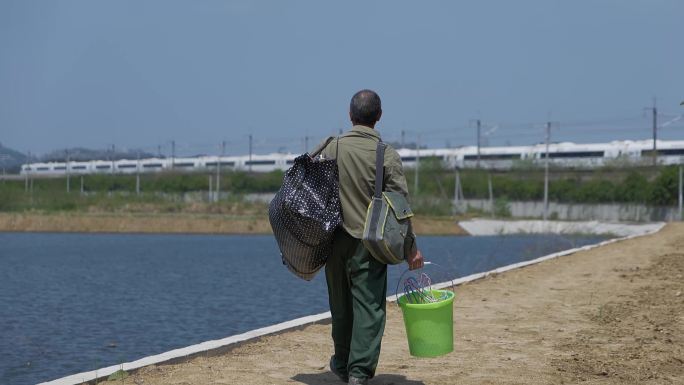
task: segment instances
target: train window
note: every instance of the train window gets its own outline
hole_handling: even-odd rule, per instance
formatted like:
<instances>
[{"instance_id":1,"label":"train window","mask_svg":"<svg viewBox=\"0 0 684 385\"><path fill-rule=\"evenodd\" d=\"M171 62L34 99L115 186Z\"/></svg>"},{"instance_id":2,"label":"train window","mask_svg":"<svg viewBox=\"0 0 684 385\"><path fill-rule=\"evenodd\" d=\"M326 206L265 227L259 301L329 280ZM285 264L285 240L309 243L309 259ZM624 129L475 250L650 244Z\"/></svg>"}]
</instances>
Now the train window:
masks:
<instances>
[{"instance_id":1,"label":"train window","mask_svg":"<svg viewBox=\"0 0 684 385\"><path fill-rule=\"evenodd\" d=\"M127 169L136 168L137 165L135 164L123 164L116 166L120 169Z\"/></svg>"},{"instance_id":2,"label":"train window","mask_svg":"<svg viewBox=\"0 0 684 385\"><path fill-rule=\"evenodd\" d=\"M413 162L417 159L416 158L415 156L404 156L406 157L401 157L402 162Z\"/></svg>"},{"instance_id":3,"label":"train window","mask_svg":"<svg viewBox=\"0 0 684 385\"><path fill-rule=\"evenodd\" d=\"M246 161L245 164L248 165L275 165L276 161L274 160L253 160L251 161Z\"/></svg>"},{"instance_id":4,"label":"train window","mask_svg":"<svg viewBox=\"0 0 684 385\"><path fill-rule=\"evenodd\" d=\"M522 154L480 154L480 160L505 160L520 159ZM477 160L479 156L475 155L465 155L463 160Z\"/></svg>"},{"instance_id":5,"label":"train window","mask_svg":"<svg viewBox=\"0 0 684 385\"><path fill-rule=\"evenodd\" d=\"M680 149L658 149L657 151L658 155L667 156L680 156L684 155L684 148ZM641 155L644 156L652 156L653 152L653 150L642 150Z\"/></svg>"},{"instance_id":6,"label":"train window","mask_svg":"<svg viewBox=\"0 0 684 385\"><path fill-rule=\"evenodd\" d=\"M422 156L418 158L421 161L440 161L443 159L442 156L426 156L422 157Z\"/></svg>"},{"instance_id":7,"label":"train window","mask_svg":"<svg viewBox=\"0 0 684 385\"><path fill-rule=\"evenodd\" d=\"M144 164L143 167L146 168L161 168L162 166L162 164L160 163L153 163L149 164Z\"/></svg>"},{"instance_id":8,"label":"train window","mask_svg":"<svg viewBox=\"0 0 684 385\"><path fill-rule=\"evenodd\" d=\"M294 160L287 160L286 163L287 165L291 165L294 164Z\"/></svg>"},{"instance_id":9,"label":"train window","mask_svg":"<svg viewBox=\"0 0 684 385\"><path fill-rule=\"evenodd\" d=\"M55 165L54 170L66 170L66 167L64 166L56 166Z\"/></svg>"},{"instance_id":10,"label":"train window","mask_svg":"<svg viewBox=\"0 0 684 385\"><path fill-rule=\"evenodd\" d=\"M74 170L85 170L86 168L86 166L80 165L76 166L72 166L71 168Z\"/></svg>"},{"instance_id":11,"label":"train window","mask_svg":"<svg viewBox=\"0 0 684 385\"><path fill-rule=\"evenodd\" d=\"M174 163L174 167L194 167L194 163L190 162L186 162L182 163Z\"/></svg>"},{"instance_id":12,"label":"train window","mask_svg":"<svg viewBox=\"0 0 684 385\"><path fill-rule=\"evenodd\" d=\"M97 164L96 169L109 169L112 167L109 165L98 165Z\"/></svg>"},{"instance_id":13,"label":"train window","mask_svg":"<svg viewBox=\"0 0 684 385\"><path fill-rule=\"evenodd\" d=\"M37 169L35 170L40 171L48 171L49 169L49 167L37 167Z\"/></svg>"},{"instance_id":14,"label":"train window","mask_svg":"<svg viewBox=\"0 0 684 385\"><path fill-rule=\"evenodd\" d=\"M232 161L221 161L220 164L222 166L234 166L236 162ZM217 166L217 162L207 162L206 165L208 167L215 167Z\"/></svg>"},{"instance_id":15,"label":"train window","mask_svg":"<svg viewBox=\"0 0 684 385\"><path fill-rule=\"evenodd\" d=\"M575 152L559 152L549 153L549 158L552 159L575 158L589 158L604 157L604 151L577 151ZM545 158L545 153L541 153L540 156L541 158Z\"/></svg>"}]
</instances>

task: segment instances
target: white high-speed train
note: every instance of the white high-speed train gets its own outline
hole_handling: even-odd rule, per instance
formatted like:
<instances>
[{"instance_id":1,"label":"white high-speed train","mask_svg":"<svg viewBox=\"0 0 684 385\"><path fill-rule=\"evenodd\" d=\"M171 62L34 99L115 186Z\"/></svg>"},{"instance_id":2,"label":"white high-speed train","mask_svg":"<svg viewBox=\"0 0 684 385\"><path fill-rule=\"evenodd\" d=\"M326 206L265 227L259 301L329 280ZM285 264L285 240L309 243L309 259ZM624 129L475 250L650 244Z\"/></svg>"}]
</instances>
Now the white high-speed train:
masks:
<instances>
[{"instance_id":1,"label":"white high-speed train","mask_svg":"<svg viewBox=\"0 0 684 385\"><path fill-rule=\"evenodd\" d=\"M138 160L118 160L114 161L98 160L82 162L55 162L23 164L21 170L22 175L56 176L68 174L134 174L139 172L184 171L198 171L215 170L218 164L224 170L237 170L257 172L265 172L288 169L298 154L273 153L266 155L240 156L204 156L188 158L149 158ZM411 168L422 161L435 159L443 162L445 166L452 168L468 168L509 169L518 165L543 163L546 149L545 143L529 146L481 147L479 155L476 146L467 146L458 148L424 149L419 150L402 148L397 150L405 167ZM652 159L652 140L640 141L614 141L609 143L577 144L568 142L560 143L549 144L549 161L553 166L587 168L598 167L610 164L648 164ZM673 164L684 164L684 141L657 141L658 163L666 165Z\"/></svg>"}]
</instances>

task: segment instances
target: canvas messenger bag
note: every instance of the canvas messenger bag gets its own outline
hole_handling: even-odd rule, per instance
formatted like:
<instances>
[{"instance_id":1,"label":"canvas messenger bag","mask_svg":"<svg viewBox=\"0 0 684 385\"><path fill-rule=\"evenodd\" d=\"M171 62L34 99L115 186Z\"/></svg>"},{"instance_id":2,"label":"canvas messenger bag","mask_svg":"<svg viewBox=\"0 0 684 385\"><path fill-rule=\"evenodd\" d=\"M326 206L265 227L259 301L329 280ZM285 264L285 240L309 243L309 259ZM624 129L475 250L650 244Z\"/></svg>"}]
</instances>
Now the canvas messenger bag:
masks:
<instances>
[{"instance_id":1,"label":"canvas messenger bag","mask_svg":"<svg viewBox=\"0 0 684 385\"><path fill-rule=\"evenodd\" d=\"M384 176L384 155L386 144L379 140L376 151L376 168L374 196L369 205L367 211L362 241L373 257L384 264L399 264L405 260L404 247L410 228L410 219L413 215L405 196L398 192L382 191Z\"/></svg>"}]
</instances>

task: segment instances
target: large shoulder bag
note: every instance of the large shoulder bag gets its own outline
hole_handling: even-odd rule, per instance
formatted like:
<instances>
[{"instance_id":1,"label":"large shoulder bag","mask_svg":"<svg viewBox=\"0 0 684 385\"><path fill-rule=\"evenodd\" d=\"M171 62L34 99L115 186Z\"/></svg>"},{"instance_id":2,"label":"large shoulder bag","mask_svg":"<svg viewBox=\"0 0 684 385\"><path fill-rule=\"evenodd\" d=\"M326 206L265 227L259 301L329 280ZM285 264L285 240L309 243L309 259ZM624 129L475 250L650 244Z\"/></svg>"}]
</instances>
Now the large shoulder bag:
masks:
<instances>
[{"instance_id":1,"label":"large shoulder bag","mask_svg":"<svg viewBox=\"0 0 684 385\"><path fill-rule=\"evenodd\" d=\"M376 153L376 170L374 195L368 207L364 227L362 242L374 258L385 264L398 264L405 261L405 245L410 229L410 219L413 215L405 195L398 192L382 191L384 176L384 155L386 144L380 141L377 146Z\"/></svg>"},{"instance_id":2,"label":"large shoulder bag","mask_svg":"<svg viewBox=\"0 0 684 385\"><path fill-rule=\"evenodd\" d=\"M311 280L325 263L330 255L334 232L342 221L341 205L339 195L338 167L336 159L323 159L317 155L335 138L330 136L324 144L312 154L303 154L294 159L293 165L286 171L282 186L269 205L269 220L279 247L283 264L295 275L306 280Z\"/></svg>"}]
</instances>

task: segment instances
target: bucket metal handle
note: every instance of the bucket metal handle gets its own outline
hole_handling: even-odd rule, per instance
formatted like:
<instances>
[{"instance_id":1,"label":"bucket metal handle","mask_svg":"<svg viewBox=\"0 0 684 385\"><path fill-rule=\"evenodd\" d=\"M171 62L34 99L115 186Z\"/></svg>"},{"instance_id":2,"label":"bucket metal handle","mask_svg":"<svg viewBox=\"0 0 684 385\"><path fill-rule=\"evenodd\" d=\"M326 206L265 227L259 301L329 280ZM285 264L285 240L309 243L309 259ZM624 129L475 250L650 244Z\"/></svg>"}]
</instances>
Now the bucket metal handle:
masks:
<instances>
[{"instance_id":1,"label":"bucket metal handle","mask_svg":"<svg viewBox=\"0 0 684 385\"><path fill-rule=\"evenodd\" d=\"M400 306L399 303L398 289L402 279L405 274L410 271L414 271L407 268L400 276L397 282L397 284L395 288L395 297L397 305L398 306ZM433 265L438 267L442 269L443 270L442 266L436 263L429 261L424 261L424 266L420 268L414 270L419 270L423 268L428 265ZM451 287L454 287L454 282L453 278L448 280L452 283Z\"/></svg>"}]
</instances>

